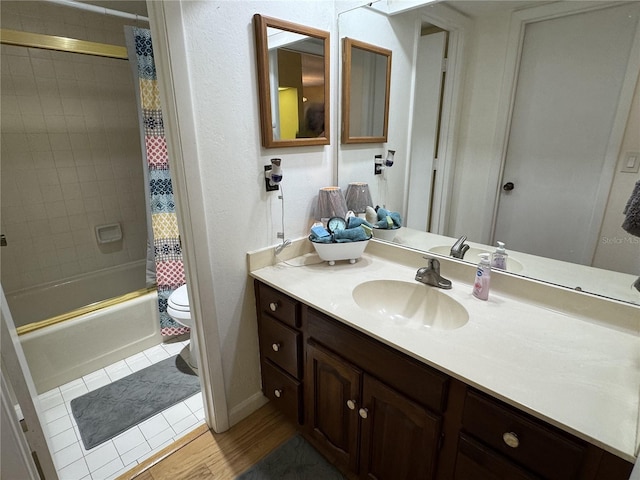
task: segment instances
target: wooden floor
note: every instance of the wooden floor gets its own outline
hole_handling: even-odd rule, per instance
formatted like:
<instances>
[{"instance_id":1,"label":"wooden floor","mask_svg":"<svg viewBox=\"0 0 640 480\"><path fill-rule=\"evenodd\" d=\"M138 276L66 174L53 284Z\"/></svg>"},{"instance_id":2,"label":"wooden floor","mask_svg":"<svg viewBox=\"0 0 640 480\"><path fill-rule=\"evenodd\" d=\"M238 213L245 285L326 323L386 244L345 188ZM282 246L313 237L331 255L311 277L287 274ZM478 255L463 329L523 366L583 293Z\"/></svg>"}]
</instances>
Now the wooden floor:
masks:
<instances>
[{"instance_id":1,"label":"wooden floor","mask_svg":"<svg viewBox=\"0 0 640 480\"><path fill-rule=\"evenodd\" d=\"M223 434L214 433L205 425L185 437L179 442L168 447L157 455L121 476L116 480L187 480L214 479L218 480L233 479L297 433L295 427L287 421L272 405L268 404Z\"/></svg>"}]
</instances>

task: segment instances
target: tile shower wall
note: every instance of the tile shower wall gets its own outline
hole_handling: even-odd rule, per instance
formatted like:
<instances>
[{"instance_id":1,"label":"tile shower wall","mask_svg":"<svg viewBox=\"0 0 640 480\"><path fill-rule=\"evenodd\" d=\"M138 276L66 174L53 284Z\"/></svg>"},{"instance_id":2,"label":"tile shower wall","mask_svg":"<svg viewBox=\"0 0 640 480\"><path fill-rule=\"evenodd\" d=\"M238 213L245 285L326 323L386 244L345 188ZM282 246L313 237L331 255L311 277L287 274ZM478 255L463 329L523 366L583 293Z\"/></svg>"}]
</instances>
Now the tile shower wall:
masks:
<instances>
[{"instance_id":1,"label":"tile shower wall","mask_svg":"<svg viewBox=\"0 0 640 480\"><path fill-rule=\"evenodd\" d=\"M76 54L2 45L1 63L1 228L9 244L0 251L2 264L1 280L6 293L145 258L146 254L146 215L139 130L132 75L127 61ZM122 22L110 22L101 16L36 2L6 2L2 1L2 28L66 36L123 45L124 41ZM120 221L123 232L123 242L98 246L94 226Z\"/></svg>"}]
</instances>

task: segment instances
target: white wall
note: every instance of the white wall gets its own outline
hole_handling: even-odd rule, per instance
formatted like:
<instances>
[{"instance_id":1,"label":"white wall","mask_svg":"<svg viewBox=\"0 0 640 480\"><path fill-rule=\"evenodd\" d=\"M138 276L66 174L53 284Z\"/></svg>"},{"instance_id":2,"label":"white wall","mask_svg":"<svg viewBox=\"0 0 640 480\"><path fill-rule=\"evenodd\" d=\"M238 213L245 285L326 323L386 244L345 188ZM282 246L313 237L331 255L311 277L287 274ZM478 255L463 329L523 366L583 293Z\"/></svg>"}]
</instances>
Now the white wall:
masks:
<instances>
[{"instance_id":1,"label":"white wall","mask_svg":"<svg viewBox=\"0 0 640 480\"><path fill-rule=\"evenodd\" d=\"M194 104L177 106L183 113L194 116L197 157L183 159L187 178L199 178L200 183L188 187L201 194L205 209L204 218L197 218L204 242L208 245L209 265L202 267L212 279L211 298L201 298L216 315L227 400L231 414L260 391L257 331L254 295L246 265L245 252L278 243L276 233L281 230L278 192L264 192L263 166L273 157L281 157L284 177L286 237L296 238L307 234L312 221L311 212L318 189L334 182L336 132L335 108L331 112L331 146L265 149L260 146L259 115L252 16L258 13L329 31L333 35L335 31L334 2L254 1L188 1L180 4L184 26L179 20L167 18L167 30L184 37L187 51L176 53L185 57L188 68L189 84L176 85L176 89L190 89ZM336 71L332 68L331 76L332 96L336 86ZM336 58L336 41L332 36L332 59ZM211 319L203 318L206 330Z\"/></svg>"}]
</instances>

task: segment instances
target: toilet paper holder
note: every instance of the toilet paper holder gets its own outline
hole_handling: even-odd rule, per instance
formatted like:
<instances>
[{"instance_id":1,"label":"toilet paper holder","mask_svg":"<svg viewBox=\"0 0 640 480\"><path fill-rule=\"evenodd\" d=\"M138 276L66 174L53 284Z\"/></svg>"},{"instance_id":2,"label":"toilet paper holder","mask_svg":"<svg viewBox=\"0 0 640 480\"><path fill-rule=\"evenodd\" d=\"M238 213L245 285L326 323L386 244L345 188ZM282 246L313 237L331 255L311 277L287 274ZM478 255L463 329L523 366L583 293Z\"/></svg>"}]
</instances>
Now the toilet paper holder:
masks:
<instances>
[{"instance_id":1,"label":"toilet paper holder","mask_svg":"<svg viewBox=\"0 0 640 480\"><path fill-rule=\"evenodd\" d=\"M96 239L99 244L103 244L116 242L122 240L122 229L120 223L113 223L109 224L101 225L95 227Z\"/></svg>"}]
</instances>

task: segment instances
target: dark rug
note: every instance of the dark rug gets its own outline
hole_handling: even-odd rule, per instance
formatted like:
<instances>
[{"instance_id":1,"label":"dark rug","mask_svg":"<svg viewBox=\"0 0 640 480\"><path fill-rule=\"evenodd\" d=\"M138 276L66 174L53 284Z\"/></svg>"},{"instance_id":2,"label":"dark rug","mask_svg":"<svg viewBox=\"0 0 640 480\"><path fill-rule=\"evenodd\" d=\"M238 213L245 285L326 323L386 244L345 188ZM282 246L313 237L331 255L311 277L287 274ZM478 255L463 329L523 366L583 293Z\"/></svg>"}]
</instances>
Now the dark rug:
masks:
<instances>
[{"instance_id":1,"label":"dark rug","mask_svg":"<svg viewBox=\"0 0 640 480\"><path fill-rule=\"evenodd\" d=\"M76 420L85 449L90 449L108 440L165 409L176 404L201 390L198 377L178 354L177 355L159 362L75 399L70 402L72 413Z\"/></svg>"},{"instance_id":2,"label":"dark rug","mask_svg":"<svg viewBox=\"0 0 640 480\"><path fill-rule=\"evenodd\" d=\"M305 441L301 435L297 435L283 444L247 471L236 478L239 480L345 480L344 476L309 444Z\"/></svg>"}]
</instances>

